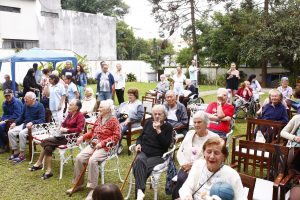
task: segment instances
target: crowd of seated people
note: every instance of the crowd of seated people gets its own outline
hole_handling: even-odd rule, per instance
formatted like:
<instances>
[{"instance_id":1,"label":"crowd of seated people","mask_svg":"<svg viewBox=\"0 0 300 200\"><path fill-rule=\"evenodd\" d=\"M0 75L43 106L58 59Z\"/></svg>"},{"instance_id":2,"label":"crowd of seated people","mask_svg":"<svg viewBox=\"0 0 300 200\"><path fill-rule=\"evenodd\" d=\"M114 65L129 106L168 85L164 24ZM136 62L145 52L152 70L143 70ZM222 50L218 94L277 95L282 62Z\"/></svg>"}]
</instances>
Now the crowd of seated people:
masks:
<instances>
[{"instance_id":1,"label":"crowd of seated people","mask_svg":"<svg viewBox=\"0 0 300 200\"><path fill-rule=\"evenodd\" d=\"M82 149L76 157L74 168L74 182L81 176L78 187L69 189L67 193L75 192L84 189L84 176L80 175L86 163L88 163L87 187L90 191L86 199L92 199L102 195L99 191L106 189L98 186L99 165L107 156L108 142L119 147L118 153L120 154L122 149L122 138L128 129L130 123L131 128L140 127L144 116L144 108L142 103L139 99L139 90L134 88L127 89L128 101L124 102L115 110L112 99L112 85L114 77L107 70L108 64L103 64L104 73L98 75L97 91L101 95L97 118L93 124L94 128L88 130L82 135L87 115L95 110L96 100L93 90L82 83L78 84L79 80L75 80L76 75L68 65L64 74L64 85L57 73L43 70L44 74L39 83L35 80L35 69L30 69L26 76L25 103L14 97L12 90L8 89L4 91L3 115L0 125L0 154L8 151L8 141L14 153L8 158L15 163L21 163L26 160L25 149L29 129L35 124L45 123L45 108L37 99L35 92L42 87L42 97L48 98L53 121L58 124L57 135L43 140L41 144L41 152L37 161L28 170L35 171L42 169L44 159L47 167L42 175L43 180L53 177L52 160L52 154L57 147L67 143L64 134L75 133L78 146L84 142L92 144ZM249 101L254 94L260 90L253 75L249 81L244 81L236 94L237 99L234 104L228 103L228 91L224 88L218 88L217 93L217 98L215 102L210 102L204 112L196 112L193 116L193 130L189 130L188 121L188 114L186 106L177 100L177 95L184 92L181 87L181 79L186 81L186 88L193 94L196 88L188 79L183 78L183 74L179 70L175 76L178 82L174 86L174 90L170 90L163 74L158 90L166 96L163 104L155 105L152 109L152 117L144 123L136 143L135 149L138 155L133 165L133 174L135 178L135 191L136 199L141 200L145 198L146 181L155 166L164 162L162 155L168 151L170 146L173 142L173 133L183 134L184 138L177 153L177 160L179 164L179 170L177 174L177 181L173 190L172 199L204 199L209 196L213 198L215 187L226 186L228 194L234 199L241 200L245 199L241 179L238 173L224 162L229 153L226 147L226 137L230 130L234 114L238 107ZM260 119L279 121L287 124L280 134L289 141L292 147L300 147L300 134L299 115L294 116L289 122L286 103L299 110L298 101L292 101L287 79L283 78L281 87L270 91L268 99L262 106ZM300 99L300 89L296 89L293 94L294 98ZM296 158L292 163L296 168L300 165ZM63 117L63 111L67 105L67 116ZM79 66L77 79L83 72ZM80 102L80 94L84 89L84 96ZM7 122L12 122L7 131L6 126ZM64 105L67 97L68 104ZM113 189L113 185L108 186ZM114 191L119 194L118 190Z\"/></svg>"}]
</instances>

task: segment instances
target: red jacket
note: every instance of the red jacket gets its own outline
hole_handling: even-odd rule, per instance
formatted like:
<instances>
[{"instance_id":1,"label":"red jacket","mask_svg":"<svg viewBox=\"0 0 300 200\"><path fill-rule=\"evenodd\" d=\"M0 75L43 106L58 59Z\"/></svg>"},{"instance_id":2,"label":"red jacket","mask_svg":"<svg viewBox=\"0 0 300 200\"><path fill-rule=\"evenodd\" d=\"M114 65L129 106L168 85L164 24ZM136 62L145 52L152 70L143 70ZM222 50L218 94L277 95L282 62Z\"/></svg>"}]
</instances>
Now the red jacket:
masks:
<instances>
[{"instance_id":1,"label":"red jacket","mask_svg":"<svg viewBox=\"0 0 300 200\"><path fill-rule=\"evenodd\" d=\"M99 117L96 121L94 126L96 126L93 132L87 132L87 133L83 135L84 140L88 140L90 139L97 138L100 143L102 148L107 151L108 149L105 145L109 142L114 142L115 146L118 143L121 137L120 125L116 117L113 117L107 121L106 121L104 125L101 125L101 118Z\"/></svg>"},{"instance_id":2,"label":"red jacket","mask_svg":"<svg viewBox=\"0 0 300 200\"><path fill-rule=\"evenodd\" d=\"M252 95L250 97L248 93L249 92L245 92L246 95L243 94L244 90L246 89L242 87L240 87L237 92L236 94L243 98L247 101L249 101ZM252 94L252 89L250 88L248 88L250 91Z\"/></svg>"}]
</instances>

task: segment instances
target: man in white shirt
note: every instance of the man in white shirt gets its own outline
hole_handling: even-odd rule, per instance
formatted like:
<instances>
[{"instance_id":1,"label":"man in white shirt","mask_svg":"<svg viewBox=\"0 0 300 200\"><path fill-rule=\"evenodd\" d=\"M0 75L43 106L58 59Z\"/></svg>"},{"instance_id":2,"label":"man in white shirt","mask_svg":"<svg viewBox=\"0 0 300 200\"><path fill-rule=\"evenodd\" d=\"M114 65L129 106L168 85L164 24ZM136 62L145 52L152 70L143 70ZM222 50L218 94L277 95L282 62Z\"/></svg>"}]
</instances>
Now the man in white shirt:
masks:
<instances>
[{"instance_id":1,"label":"man in white shirt","mask_svg":"<svg viewBox=\"0 0 300 200\"><path fill-rule=\"evenodd\" d=\"M189 74L191 82L196 88L197 86L197 73L199 69L198 67L197 69L196 62L195 60L192 60L191 66L190 64L188 71L189 69Z\"/></svg>"}]
</instances>

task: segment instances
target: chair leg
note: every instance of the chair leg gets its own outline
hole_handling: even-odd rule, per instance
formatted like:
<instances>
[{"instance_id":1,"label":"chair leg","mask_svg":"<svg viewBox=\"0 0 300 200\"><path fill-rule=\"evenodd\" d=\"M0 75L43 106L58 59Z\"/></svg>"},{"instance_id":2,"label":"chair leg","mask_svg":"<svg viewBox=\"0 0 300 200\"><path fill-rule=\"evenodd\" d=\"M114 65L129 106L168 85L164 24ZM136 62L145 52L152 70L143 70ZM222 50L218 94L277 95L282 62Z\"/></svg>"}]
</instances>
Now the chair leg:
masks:
<instances>
[{"instance_id":1,"label":"chair leg","mask_svg":"<svg viewBox=\"0 0 300 200\"><path fill-rule=\"evenodd\" d=\"M129 155L131 154L131 150L130 152L129 148L131 145L131 133L127 132L126 134L127 146L128 155Z\"/></svg>"},{"instance_id":2,"label":"chair leg","mask_svg":"<svg viewBox=\"0 0 300 200\"><path fill-rule=\"evenodd\" d=\"M125 200L128 200L130 196L132 188L133 182L133 173L131 169L129 183L129 187L128 192L125 198Z\"/></svg>"},{"instance_id":3,"label":"chair leg","mask_svg":"<svg viewBox=\"0 0 300 200\"><path fill-rule=\"evenodd\" d=\"M153 173L152 185L154 192L154 200L157 200L158 196L158 184L161 173L155 173L154 175Z\"/></svg>"},{"instance_id":4,"label":"chair leg","mask_svg":"<svg viewBox=\"0 0 300 200\"><path fill-rule=\"evenodd\" d=\"M59 178L61 181L63 173L63 169L65 162L65 156L64 158L65 151L63 150L59 150L60 156L60 173Z\"/></svg>"},{"instance_id":5,"label":"chair leg","mask_svg":"<svg viewBox=\"0 0 300 200\"><path fill-rule=\"evenodd\" d=\"M34 150L33 151L31 153L31 159L29 163L30 164L34 163L33 162L33 159L35 152ZM33 147L34 146L34 142L32 142L32 150L33 149L35 149Z\"/></svg>"},{"instance_id":6,"label":"chair leg","mask_svg":"<svg viewBox=\"0 0 300 200\"><path fill-rule=\"evenodd\" d=\"M117 170L119 178L119 179L123 184L124 180L121 178L120 169L120 165L118 156L116 156L116 162Z\"/></svg>"},{"instance_id":7,"label":"chair leg","mask_svg":"<svg viewBox=\"0 0 300 200\"><path fill-rule=\"evenodd\" d=\"M104 172L105 164L106 163L105 160L101 162L100 166L101 180L101 184L104 184L105 180L104 182L104 176L105 176Z\"/></svg>"}]
</instances>

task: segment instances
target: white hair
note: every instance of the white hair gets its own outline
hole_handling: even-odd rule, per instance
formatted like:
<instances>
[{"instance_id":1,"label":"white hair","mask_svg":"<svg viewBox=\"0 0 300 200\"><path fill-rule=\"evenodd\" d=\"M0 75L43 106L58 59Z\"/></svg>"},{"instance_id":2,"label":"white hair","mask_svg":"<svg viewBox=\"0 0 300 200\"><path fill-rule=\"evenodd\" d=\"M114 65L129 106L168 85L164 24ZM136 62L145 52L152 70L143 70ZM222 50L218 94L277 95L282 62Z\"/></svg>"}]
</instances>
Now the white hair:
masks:
<instances>
[{"instance_id":1,"label":"white hair","mask_svg":"<svg viewBox=\"0 0 300 200\"><path fill-rule=\"evenodd\" d=\"M51 72L53 73L52 74L58 77L59 77L59 72L56 70L55 70Z\"/></svg>"},{"instance_id":2,"label":"white hair","mask_svg":"<svg viewBox=\"0 0 300 200\"><path fill-rule=\"evenodd\" d=\"M217 91L217 95L225 93L227 96L228 94L228 93L227 89L223 88L219 88Z\"/></svg>"},{"instance_id":3,"label":"white hair","mask_svg":"<svg viewBox=\"0 0 300 200\"><path fill-rule=\"evenodd\" d=\"M28 91L30 92L27 92L25 96L31 98L32 99L36 99L36 96L34 92Z\"/></svg>"},{"instance_id":4,"label":"white hair","mask_svg":"<svg viewBox=\"0 0 300 200\"><path fill-rule=\"evenodd\" d=\"M158 110L163 111L163 112L165 116L165 119L168 115L167 111L164 105L160 104L157 104L153 106L152 111L153 113L154 110Z\"/></svg>"},{"instance_id":5,"label":"white hair","mask_svg":"<svg viewBox=\"0 0 300 200\"><path fill-rule=\"evenodd\" d=\"M85 90L89 91L88 92L92 94L93 97L94 93L94 92L92 88L91 87L87 87Z\"/></svg>"},{"instance_id":6,"label":"white hair","mask_svg":"<svg viewBox=\"0 0 300 200\"><path fill-rule=\"evenodd\" d=\"M199 118L204 122L206 127L207 127L210 121L208 116L207 113L206 113L203 111L198 111L193 115L193 119L198 118Z\"/></svg>"},{"instance_id":7,"label":"white hair","mask_svg":"<svg viewBox=\"0 0 300 200\"><path fill-rule=\"evenodd\" d=\"M114 111L114 103L112 99L106 99L108 100L104 100L100 102L100 105L105 109L111 110L110 111L112 114Z\"/></svg>"}]
</instances>

